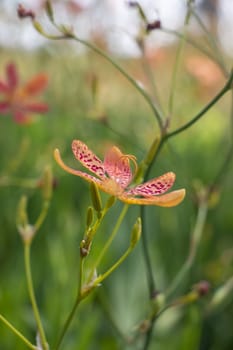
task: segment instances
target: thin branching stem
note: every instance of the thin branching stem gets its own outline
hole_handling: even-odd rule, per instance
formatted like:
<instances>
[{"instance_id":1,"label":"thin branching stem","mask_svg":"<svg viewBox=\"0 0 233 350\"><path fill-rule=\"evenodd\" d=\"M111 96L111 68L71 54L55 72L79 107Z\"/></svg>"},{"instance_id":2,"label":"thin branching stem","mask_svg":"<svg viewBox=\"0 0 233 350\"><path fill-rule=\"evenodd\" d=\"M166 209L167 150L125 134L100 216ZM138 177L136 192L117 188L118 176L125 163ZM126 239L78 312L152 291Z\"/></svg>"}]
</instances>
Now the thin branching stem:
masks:
<instances>
[{"instance_id":1,"label":"thin branching stem","mask_svg":"<svg viewBox=\"0 0 233 350\"><path fill-rule=\"evenodd\" d=\"M117 233L126 214L130 205L126 204L123 207L121 212L113 229L112 232L109 237L102 249L96 261L92 266L91 272L88 279L86 280L90 281L91 280L93 276L95 271L101 262L106 253L111 245Z\"/></svg>"},{"instance_id":2,"label":"thin branching stem","mask_svg":"<svg viewBox=\"0 0 233 350\"><path fill-rule=\"evenodd\" d=\"M27 347L33 350L38 350L38 348L30 342L29 342L27 338L12 325L5 317L0 314L0 321L6 325L16 336L22 340Z\"/></svg>"},{"instance_id":3,"label":"thin branching stem","mask_svg":"<svg viewBox=\"0 0 233 350\"><path fill-rule=\"evenodd\" d=\"M186 260L178 273L171 284L166 293L166 299L170 299L172 295L176 292L177 289L185 279L190 270L193 265L198 249L201 239L208 211L208 198L206 198L202 200L201 199L198 209L196 221L193 232L191 236L190 247L188 255Z\"/></svg>"},{"instance_id":4,"label":"thin branching stem","mask_svg":"<svg viewBox=\"0 0 233 350\"><path fill-rule=\"evenodd\" d=\"M226 68L215 56L210 50L208 50L202 46L192 39L187 37L185 37L185 39L188 44L195 48L200 52L201 52L205 55L210 59L218 64L224 76L226 77L230 74L229 73ZM166 28L159 29L165 33L173 35L179 38L181 38L185 35L174 30Z\"/></svg>"},{"instance_id":5,"label":"thin branching stem","mask_svg":"<svg viewBox=\"0 0 233 350\"><path fill-rule=\"evenodd\" d=\"M36 300L33 283L31 270L30 253L30 249L31 245L26 243L24 245L24 256L25 266L27 285L30 299L33 311L39 334L42 347L43 350L48 350L48 346L45 334L40 315L38 307Z\"/></svg>"},{"instance_id":6,"label":"thin branching stem","mask_svg":"<svg viewBox=\"0 0 233 350\"><path fill-rule=\"evenodd\" d=\"M148 94L146 90L137 83L135 79L134 79L111 57L105 52L98 47L91 43L85 40L79 38L73 34L70 34L70 38L82 44L90 49L102 57L106 60L111 63L111 65L117 69L134 87L144 98L152 110L154 114L159 125L160 129L162 129L163 125L162 121L162 117L161 113L158 108L152 100L151 96Z\"/></svg>"},{"instance_id":7,"label":"thin branching stem","mask_svg":"<svg viewBox=\"0 0 233 350\"><path fill-rule=\"evenodd\" d=\"M202 29L206 36L208 42L213 51L215 56L215 60L222 69L226 72L226 65L224 61L223 56L221 53L221 51L217 42L215 39L215 38L209 31L206 27L199 15L192 9L191 10L192 16L194 17L199 25Z\"/></svg>"},{"instance_id":8,"label":"thin branching stem","mask_svg":"<svg viewBox=\"0 0 233 350\"><path fill-rule=\"evenodd\" d=\"M231 88L233 81L233 69L228 80L224 87L216 95L199 113L188 122L182 126L171 132L166 135L165 134L165 139L168 139L178 134L179 134L187 129L197 122L211 107L216 104L218 100L220 100L223 95Z\"/></svg>"}]
</instances>

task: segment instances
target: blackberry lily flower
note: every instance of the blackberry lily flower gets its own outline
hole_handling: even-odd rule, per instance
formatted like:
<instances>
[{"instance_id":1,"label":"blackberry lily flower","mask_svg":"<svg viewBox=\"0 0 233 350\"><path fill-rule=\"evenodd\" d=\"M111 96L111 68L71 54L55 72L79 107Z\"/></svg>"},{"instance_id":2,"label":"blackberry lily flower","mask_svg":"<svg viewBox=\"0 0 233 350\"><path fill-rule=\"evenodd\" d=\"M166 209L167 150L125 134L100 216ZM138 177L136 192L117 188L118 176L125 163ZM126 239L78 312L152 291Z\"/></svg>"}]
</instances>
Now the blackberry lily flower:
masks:
<instances>
[{"instance_id":1,"label":"blackberry lily flower","mask_svg":"<svg viewBox=\"0 0 233 350\"><path fill-rule=\"evenodd\" d=\"M107 151L103 162L82 142L79 140L74 140L72 143L72 150L76 159L86 168L91 172L96 175L96 177L87 173L71 168L62 161L59 150L55 149L54 153L55 159L60 166L66 171L72 174L80 177L89 182L94 182L99 189L111 195L116 197L123 202L130 204L149 205L155 205L165 207L170 207L178 205L183 199L185 195L185 189L176 190L165 194L163 194L173 186L175 179L175 174L171 172L166 173L159 177L151 180L139 185L134 186L130 188L129 187L133 179L133 174L130 165L131 160L137 170L136 158L132 155L123 154L120 149L114 146Z\"/></svg>"},{"instance_id":2,"label":"blackberry lily flower","mask_svg":"<svg viewBox=\"0 0 233 350\"><path fill-rule=\"evenodd\" d=\"M44 113L48 111L48 106L46 103L35 101L35 96L42 93L46 87L48 82L48 78L46 74L41 73L30 79L26 84L22 85L19 84L19 78L18 73L16 67L12 62L6 66L6 81L0 80L0 114L11 114L13 118L16 123L25 124L29 124L32 120L31 113Z\"/></svg>"}]
</instances>

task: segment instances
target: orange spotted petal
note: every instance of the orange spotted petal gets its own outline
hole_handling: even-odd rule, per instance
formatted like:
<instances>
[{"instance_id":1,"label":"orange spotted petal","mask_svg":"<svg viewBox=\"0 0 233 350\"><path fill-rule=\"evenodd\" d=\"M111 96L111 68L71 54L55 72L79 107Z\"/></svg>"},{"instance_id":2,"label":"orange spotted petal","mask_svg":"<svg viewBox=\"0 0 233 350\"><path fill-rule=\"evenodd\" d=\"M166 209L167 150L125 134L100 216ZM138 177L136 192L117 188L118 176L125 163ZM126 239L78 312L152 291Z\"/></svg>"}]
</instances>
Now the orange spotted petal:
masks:
<instances>
[{"instance_id":1,"label":"orange spotted petal","mask_svg":"<svg viewBox=\"0 0 233 350\"><path fill-rule=\"evenodd\" d=\"M72 150L76 159L86 168L102 179L105 179L105 172L104 167L102 162L87 146L87 145L82 142L78 140L74 140L72 143Z\"/></svg>"},{"instance_id":2,"label":"orange spotted petal","mask_svg":"<svg viewBox=\"0 0 233 350\"><path fill-rule=\"evenodd\" d=\"M104 161L104 168L108 175L123 189L127 187L128 185L132 180L132 173L130 167L129 157L126 155L122 154L122 152L118 148L114 146L114 147L110 148L108 152L106 153Z\"/></svg>"},{"instance_id":3,"label":"orange spotted petal","mask_svg":"<svg viewBox=\"0 0 233 350\"><path fill-rule=\"evenodd\" d=\"M172 207L177 205L181 203L185 196L185 189L181 189L179 190L173 191L169 193L156 197L141 198L129 197L125 194L122 195L118 197L120 200L128 204L149 205L155 205L163 207Z\"/></svg>"},{"instance_id":4,"label":"orange spotted petal","mask_svg":"<svg viewBox=\"0 0 233 350\"><path fill-rule=\"evenodd\" d=\"M54 152L54 157L58 164L67 172L80 177L89 182L94 182L98 185L97 186L101 188L101 189L105 187L102 183L102 181L89 174L86 173L78 170L76 170L66 165L61 158L60 153L58 149L55 149Z\"/></svg>"},{"instance_id":5,"label":"orange spotted petal","mask_svg":"<svg viewBox=\"0 0 233 350\"><path fill-rule=\"evenodd\" d=\"M157 178L151 180L139 185L132 188L126 192L128 195L132 195L146 197L150 197L156 195L160 195L164 193L172 187L174 183L175 179L175 175L173 172L169 172Z\"/></svg>"}]
</instances>

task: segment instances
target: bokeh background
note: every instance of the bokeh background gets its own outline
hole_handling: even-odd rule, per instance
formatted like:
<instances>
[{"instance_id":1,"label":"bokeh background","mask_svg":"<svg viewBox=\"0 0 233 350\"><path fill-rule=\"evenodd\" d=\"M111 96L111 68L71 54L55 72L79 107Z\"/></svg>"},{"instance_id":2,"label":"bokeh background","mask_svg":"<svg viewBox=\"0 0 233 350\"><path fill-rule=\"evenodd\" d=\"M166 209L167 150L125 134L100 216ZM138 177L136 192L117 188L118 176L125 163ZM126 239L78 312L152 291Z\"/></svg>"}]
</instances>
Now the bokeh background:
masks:
<instances>
[{"instance_id":1,"label":"bokeh background","mask_svg":"<svg viewBox=\"0 0 233 350\"><path fill-rule=\"evenodd\" d=\"M49 105L49 112L43 116L36 116L34 123L25 126L14 123L10 116L1 116L0 225L0 270L1 274L0 295L1 313L32 340L35 336L35 325L28 297L24 271L22 243L16 228L16 212L20 197L25 193L29 199L29 214L31 222L35 221L41 206L41 190L20 186L19 181L7 187L1 181L2 177L39 180L46 165L51 165L57 183L48 215L32 246L32 267L38 301L49 340L53 344L75 297L78 266L79 247L90 198L88 187L83 181L62 171L53 160L53 149L58 146L67 164L79 167L73 157L70 146L73 139L81 139L101 157L109 145L116 144L126 153L136 155L138 160L142 160L159 130L154 116L141 96L112 66L94 53L75 43L49 41L38 34L29 20L21 21L17 18L16 2L1 0L0 29L0 79L4 81L5 67L10 61L15 63L23 83L39 72L47 73L50 83L43 97ZM172 139L162 150L151 171L151 178L171 170L177 174L176 188L185 187L187 191L186 199L179 207L167 209L154 207L148 208L146 215L154 276L159 290L165 290L177 274L186 258L197 210L194 194L195 190L212 183L219 171L232 141L231 97L229 92L192 128ZM178 296L187 293L194 284L201 280L208 280L211 286L210 293L201 301L186 307L168 310L157 322L149 349L194 350L198 349L229 350L233 348L233 310L231 294L211 315L206 316L206 307L216 289L232 277L233 268L232 165L229 161L209 210L200 247L193 267L178 291ZM136 39L140 30L141 21L136 10L128 6L125 1L52 1L56 18L62 23L71 24L80 37L93 41L111 54L129 74L159 99L166 114L178 42L175 36L157 30L147 37L145 55L142 59ZM129 336L148 314L150 308L145 266L140 242L125 263L82 305L64 344L64 349L136 349L136 345L125 345L121 335ZM170 129L174 129L191 119L222 88L226 79L217 65L191 45L185 44L175 89L175 100ZM217 42L227 67L232 65L233 48L232 1L196 1L196 11ZM148 1L141 2L149 20L159 19L165 28L182 32L186 10L185 1ZM102 272L120 256L128 245L130 231L140 209L136 206L131 208L109 253L101 267ZM122 203L117 203L96 237L93 247L96 253L101 250L122 207ZM0 324L0 350L25 349L25 347L4 325ZM207 48L206 37L196 20L191 19L187 36ZM48 31L53 30L43 12L43 2L27 0L22 3L36 11L38 18Z\"/></svg>"}]
</instances>

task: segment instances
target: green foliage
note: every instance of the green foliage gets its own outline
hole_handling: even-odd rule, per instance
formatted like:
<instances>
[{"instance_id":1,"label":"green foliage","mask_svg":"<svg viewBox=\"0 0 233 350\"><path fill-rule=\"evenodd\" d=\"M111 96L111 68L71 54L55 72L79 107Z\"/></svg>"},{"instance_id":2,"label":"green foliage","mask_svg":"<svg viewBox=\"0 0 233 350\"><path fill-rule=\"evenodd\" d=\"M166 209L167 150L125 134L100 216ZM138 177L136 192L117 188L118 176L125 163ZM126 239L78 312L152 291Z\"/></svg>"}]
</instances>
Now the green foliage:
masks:
<instances>
[{"instance_id":1,"label":"green foliage","mask_svg":"<svg viewBox=\"0 0 233 350\"><path fill-rule=\"evenodd\" d=\"M0 59L1 77L7 63L13 59L25 81L36 72L43 71L49 75L49 87L45 95L50 108L49 114L39 117L35 123L24 127L16 124L8 117L1 117L0 161L1 165L0 180L4 175L17 180L9 185L0 185L1 206L0 211L0 273L1 278L0 297L1 313L26 336L34 342L36 326L27 294L23 263L23 247L15 225L17 208L20 198L25 194L28 198L28 214L32 224L36 219L41 206L42 192L41 188L22 187L19 179L40 180L46 167L51 166L57 183L46 219L33 241L31 256L36 295L47 335L53 349L61 328L75 300L79 265L79 248L86 222L86 208L92 204L88 186L83 180L66 173L59 168L53 158L53 149L58 146L66 162L75 168L80 166L73 158L70 146L73 139L80 139L87 143L101 158L107 145L117 144L128 154L135 154L140 162L159 131L153 115L144 101L114 69L92 53L82 56L64 53L59 55L44 51L37 54L2 51ZM194 198L195 190L212 183L221 167L230 142L228 112L229 101L225 97L223 102L211 108L201 121L185 132L170 140L161 151L149 174L151 178L172 170L177 176L176 188L186 187L187 197L179 207L166 209L155 207L148 208L146 215L150 254L157 287L160 291L165 291L181 267L187 256L190 236L196 217L197 203ZM102 349L135 349L134 344L127 343L124 338L130 338L141 321L147 317L149 304L147 286L147 273L139 243L134 251L118 270L82 304L64 343L64 348L71 350ZM201 244L195 263L183 285L179 286L178 296L188 293L192 285L203 279L210 281L213 291L232 275L233 250L230 246L233 223L231 210L232 196L232 165L228 165L226 173L216 189L216 200L209 211L205 225ZM203 303L167 310L158 321L150 349L197 349L201 339L209 344L207 349L231 349L233 342L231 326L233 321L232 305L219 311L218 316L205 315L205 305L211 297L207 295ZM195 82L183 70L175 105L175 115L180 116L171 120L171 127L175 129L192 118L207 102L197 95ZM109 252L102 263L98 272L102 273L118 259L128 246L131 229L139 213L138 207L132 207L129 211ZM107 240L123 204L117 202L113 214L112 207L93 241L94 252L87 265L91 265ZM168 57L156 72L156 80L163 83L159 88L160 95L166 100L167 92L165 85L169 80L174 55L171 48ZM0 329L0 348L6 350L26 348L2 323ZM136 78L142 74L140 61L120 62ZM91 81L94 75L98 78L97 105L93 103ZM212 336L206 339L206 328L210 330Z\"/></svg>"}]
</instances>

